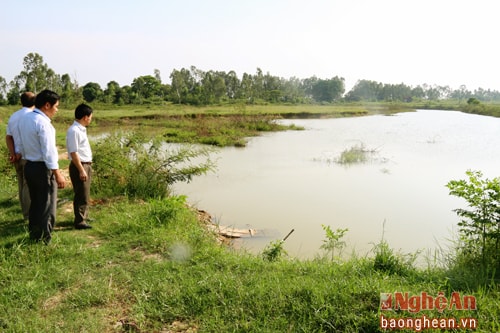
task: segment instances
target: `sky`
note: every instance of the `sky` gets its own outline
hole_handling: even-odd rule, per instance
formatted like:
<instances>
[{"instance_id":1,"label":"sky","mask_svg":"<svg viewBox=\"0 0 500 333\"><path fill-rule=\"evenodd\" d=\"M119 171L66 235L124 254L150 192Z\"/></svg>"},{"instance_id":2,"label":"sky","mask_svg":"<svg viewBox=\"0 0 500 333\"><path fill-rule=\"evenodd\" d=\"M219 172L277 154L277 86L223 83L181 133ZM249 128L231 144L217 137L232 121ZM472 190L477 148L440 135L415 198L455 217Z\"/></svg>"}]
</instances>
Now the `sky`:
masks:
<instances>
[{"instance_id":1,"label":"sky","mask_svg":"<svg viewBox=\"0 0 500 333\"><path fill-rule=\"evenodd\" d=\"M58 74L68 74L81 85L97 81L104 89L109 81L117 81L121 86L130 85L135 78L160 71L162 82L169 83L171 70L194 67L204 71L235 71L240 79L243 73L255 74L258 67L265 73L288 79L292 77L302 79L314 76L324 79L343 77L348 91L359 80L371 80L387 84L428 85L448 86L456 90L463 84L470 90L480 88L500 91L500 50L498 43L500 29L496 0L461 1L457 0L220 0L46 0L2 1L0 27L0 75L9 82L23 70L23 57L32 52L40 54L46 64Z\"/></svg>"}]
</instances>

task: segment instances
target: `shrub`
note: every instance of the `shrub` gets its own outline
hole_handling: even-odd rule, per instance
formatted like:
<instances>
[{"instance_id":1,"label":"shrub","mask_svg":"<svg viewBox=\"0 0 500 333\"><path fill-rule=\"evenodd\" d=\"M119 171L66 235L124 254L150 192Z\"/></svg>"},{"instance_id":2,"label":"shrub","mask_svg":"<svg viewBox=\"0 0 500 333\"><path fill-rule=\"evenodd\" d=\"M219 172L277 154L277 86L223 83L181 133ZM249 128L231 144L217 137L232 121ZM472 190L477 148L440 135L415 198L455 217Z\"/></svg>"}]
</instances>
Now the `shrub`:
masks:
<instances>
[{"instance_id":1,"label":"shrub","mask_svg":"<svg viewBox=\"0 0 500 333\"><path fill-rule=\"evenodd\" d=\"M135 133L115 133L99 141L94 150L94 161L95 183L94 190L98 191L98 195L107 196L125 195L138 198L161 198L169 195L169 186L177 182L190 182L194 176L205 174L215 167L209 156L209 151L205 149L195 149L185 145L169 146L158 138L148 138ZM205 158L198 164L194 164L194 159Z\"/></svg>"},{"instance_id":2,"label":"shrub","mask_svg":"<svg viewBox=\"0 0 500 333\"><path fill-rule=\"evenodd\" d=\"M465 199L468 204L468 209L455 209L456 214L462 218L458 224L460 236L458 247L457 262L467 263L468 269L474 271L479 270L485 278L496 274L497 278L500 272L500 178L488 179L483 179L483 174L479 171L474 171L468 170L466 173L469 179L461 180L452 180L446 186L450 189L450 194Z\"/></svg>"},{"instance_id":3,"label":"shrub","mask_svg":"<svg viewBox=\"0 0 500 333\"><path fill-rule=\"evenodd\" d=\"M284 241L282 240L276 240L267 245L263 251L262 254L263 259L267 261L272 262L278 261L280 260L282 256L287 255L287 253L285 249L284 248Z\"/></svg>"}]
</instances>

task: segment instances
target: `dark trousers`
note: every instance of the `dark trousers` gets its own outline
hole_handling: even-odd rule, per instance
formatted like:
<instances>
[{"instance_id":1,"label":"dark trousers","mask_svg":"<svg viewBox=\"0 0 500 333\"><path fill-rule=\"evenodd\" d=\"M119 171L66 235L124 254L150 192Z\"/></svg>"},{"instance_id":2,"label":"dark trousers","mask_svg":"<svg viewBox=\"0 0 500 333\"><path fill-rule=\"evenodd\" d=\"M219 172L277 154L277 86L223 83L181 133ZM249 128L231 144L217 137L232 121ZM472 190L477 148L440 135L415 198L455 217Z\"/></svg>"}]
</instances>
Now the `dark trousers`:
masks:
<instances>
[{"instance_id":1,"label":"dark trousers","mask_svg":"<svg viewBox=\"0 0 500 333\"><path fill-rule=\"evenodd\" d=\"M24 170L25 177L29 190L31 202L29 210L29 228L30 238L37 241L42 240L48 243L51 239L51 233L55 225L56 219L57 192L58 186L52 171L47 168L44 162L33 162L27 161Z\"/></svg>"},{"instance_id":2,"label":"dark trousers","mask_svg":"<svg viewBox=\"0 0 500 333\"><path fill-rule=\"evenodd\" d=\"M92 168L90 164L83 164L84 169L87 174L87 179L85 182L80 179L80 175L78 170L76 166L72 163L70 163L69 170L70 178L72 183L74 194L73 206L74 216L74 225L84 222L88 219L88 212L90 201L90 187L92 175Z\"/></svg>"}]
</instances>

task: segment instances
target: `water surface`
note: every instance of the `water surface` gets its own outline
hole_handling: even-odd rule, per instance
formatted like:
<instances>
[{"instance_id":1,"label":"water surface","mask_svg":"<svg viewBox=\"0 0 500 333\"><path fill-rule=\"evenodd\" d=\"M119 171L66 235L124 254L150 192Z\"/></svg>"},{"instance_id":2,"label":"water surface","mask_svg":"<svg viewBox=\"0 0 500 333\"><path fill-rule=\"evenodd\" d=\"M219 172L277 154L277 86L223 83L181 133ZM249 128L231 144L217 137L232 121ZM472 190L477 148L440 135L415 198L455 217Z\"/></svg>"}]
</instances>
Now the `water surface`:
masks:
<instances>
[{"instance_id":1,"label":"water surface","mask_svg":"<svg viewBox=\"0 0 500 333\"><path fill-rule=\"evenodd\" d=\"M500 160L497 153L500 142L500 119L451 111L437 111L428 110L385 116L374 116L334 119L286 120L282 121L305 127L304 131L277 132L250 139L247 148L223 148L218 154L218 170L214 173L196 178L189 184L176 184L175 191L179 194L186 194L190 202L201 209L207 210L220 224L260 230L265 237L246 238L240 245L257 253L272 240L283 238L292 228L295 232L285 241L287 253L293 257L310 258L323 253L319 248L326 237L321 225L329 225L332 229L349 228L345 238L349 247L361 255L366 255L383 236L394 249L404 252L427 251L450 245L448 240L455 235L458 218L452 210L466 207L462 199L450 196L445 184L452 179L464 179L466 169L480 170L489 178L500 176ZM376 152L367 163L347 166L334 163L343 150L360 144Z\"/></svg>"}]
</instances>

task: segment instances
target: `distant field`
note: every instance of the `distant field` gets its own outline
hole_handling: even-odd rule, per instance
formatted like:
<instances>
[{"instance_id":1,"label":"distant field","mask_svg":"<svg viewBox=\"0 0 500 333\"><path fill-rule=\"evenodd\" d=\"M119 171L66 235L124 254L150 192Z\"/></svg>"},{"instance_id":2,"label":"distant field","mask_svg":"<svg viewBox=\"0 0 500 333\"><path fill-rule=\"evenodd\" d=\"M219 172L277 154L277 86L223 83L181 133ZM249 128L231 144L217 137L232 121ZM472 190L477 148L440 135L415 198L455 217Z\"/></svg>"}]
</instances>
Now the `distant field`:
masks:
<instances>
[{"instance_id":1,"label":"distant field","mask_svg":"<svg viewBox=\"0 0 500 333\"><path fill-rule=\"evenodd\" d=\"M224 116L248 114L257 115L277 115L295 117L294 115L319 115L335 117L338 116L347 116L364 115L372 113L380 113L409 110L400 106L393 106L378 104L345 104L323 105L243 105L239 104L233 105L211 106L196 107L192 106L165 104L167 105L130 105L124 106L96 105L92 105L96 113L95 117L102 119L139 118L201 115ZM61 118L72 118L72 110L61 109L57 117Z\"/></svg>"}]
</instances>

